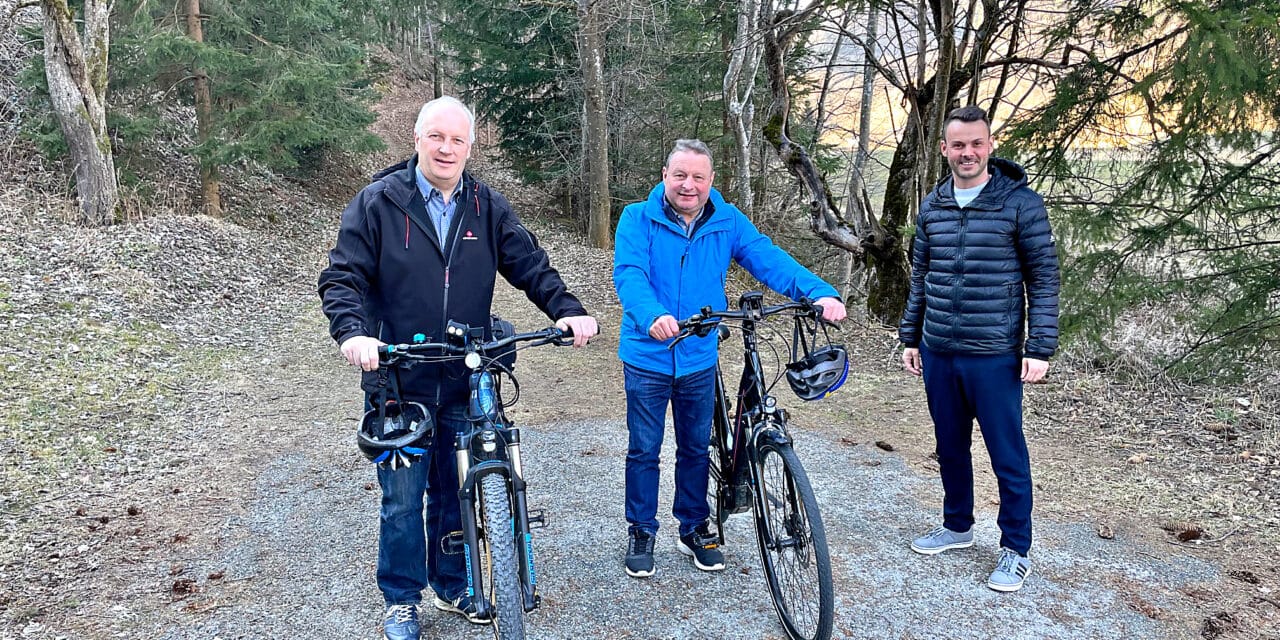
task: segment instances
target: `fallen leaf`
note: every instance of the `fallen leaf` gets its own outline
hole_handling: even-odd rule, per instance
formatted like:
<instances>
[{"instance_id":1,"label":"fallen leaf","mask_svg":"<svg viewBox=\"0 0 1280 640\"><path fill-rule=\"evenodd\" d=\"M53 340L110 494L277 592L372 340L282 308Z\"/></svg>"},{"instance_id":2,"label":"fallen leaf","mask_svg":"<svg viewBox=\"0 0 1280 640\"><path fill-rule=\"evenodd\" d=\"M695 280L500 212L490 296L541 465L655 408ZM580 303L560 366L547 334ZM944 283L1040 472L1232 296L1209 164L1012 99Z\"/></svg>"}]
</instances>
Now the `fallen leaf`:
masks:
<instances>
[{"instance_id":1,"label":"fallen leaf","mask_svg":"<svg viewBox=\"0 0 1280 640\"><path fill-rule=\"evenodd\" d=\"M171 590L175 600L183 599L195 593L198 589L195 579L186 578L182 578L174 581Z\"/></svg>"},{"instance_id":2,"label":"fallen leaf","mask_svg":"<svg viewBox=\"0 0 1280 640\"><path fill-rule=\"evenodd\" d=\"M1175 536L1179 541L1186 542L1203 538L1205 533L1202 527L1192 522L1180 521L1170 521L1161 525L1161 528Z\"/></svg>"},{"instance_id":3,"label":"fallen leaf","mask_svg":"<svg viewBox=\"0 0 1280 640\"><path fill-rule=\"evenodd\" d=\"M895 447L889 443L885 441L876 441L875 446L885 451L891 452L895 450Z\"/></svg>"}]
</instances>

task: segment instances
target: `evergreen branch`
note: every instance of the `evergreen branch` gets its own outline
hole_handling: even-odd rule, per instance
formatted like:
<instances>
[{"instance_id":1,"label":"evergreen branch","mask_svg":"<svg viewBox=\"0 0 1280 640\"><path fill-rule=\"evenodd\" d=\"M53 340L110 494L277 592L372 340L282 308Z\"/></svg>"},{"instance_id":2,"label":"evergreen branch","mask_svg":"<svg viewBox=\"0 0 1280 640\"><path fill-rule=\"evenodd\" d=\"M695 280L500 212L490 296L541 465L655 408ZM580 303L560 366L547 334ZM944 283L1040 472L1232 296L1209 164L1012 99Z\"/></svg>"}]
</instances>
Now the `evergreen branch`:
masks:
<instances>
[{"instance_id":1,"label":"evergreen branch","mask_svg":"<svg viewBox=\"0 0 1280 640\"><path fill-rule=\"evenodd\" d=\"M1229 338L1244 333L1260 333L1270 329L1280 328L1280 317L1273 315L1245 323L1221 333L1214 335L1210 335L1212 326L1228 313L1225 309L1209 327L1205 329L1185 351L1167 365L1161 369L1161 374L1166 374L1173 368L1203 348L1225 341Z\"/></svg>"},{"instance_id":2,"label":"evergreen branch","mask_svg":"<svg viewBox=\"0 0 1280 640\"><path fill-rule=\"evenodd\" d=\"M1258 241L1246 242L1228 246L1202 247L1196 247L1184 249L1172 252L1169 256L1176 256L1191 253L1213 253L1238 250L1259 248L1267 246L1280 246L1280 240L1256 240Z\"/></svg>"}]
</instances>

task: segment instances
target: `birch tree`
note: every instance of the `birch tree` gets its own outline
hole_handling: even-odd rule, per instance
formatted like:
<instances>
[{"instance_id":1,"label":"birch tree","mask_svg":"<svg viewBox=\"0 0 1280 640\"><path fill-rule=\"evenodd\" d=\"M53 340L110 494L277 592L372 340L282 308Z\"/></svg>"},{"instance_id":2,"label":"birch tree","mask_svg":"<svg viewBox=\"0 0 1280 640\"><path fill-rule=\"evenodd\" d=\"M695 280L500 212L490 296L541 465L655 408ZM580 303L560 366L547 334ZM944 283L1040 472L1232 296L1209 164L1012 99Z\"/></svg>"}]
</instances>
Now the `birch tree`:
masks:
<instances>
[{"instance_id":1,"label":"birch tree","mask_svg":"<svg viewBox=\"0 0 1280 640\"><path fill-rule=\"evenodd\" d=\"M758 28L759 7L758 0L740 0L737 10L735 35L731 50L728 68L724 76L723 93L727 124L730 128L734 140L735 164L734 185L737 195L737 207L749 216L753 216L754 200L752 186L751 151L753 124L755 107L753 97L756 77L761 58L761 46Z\"/></svg>"},{"instance_id":2,"label":"birch tree","mask_svg":"<svg viewBox=\"0 0 1280 640\"><path fill-rule=\"evenodd\" d=\"M118 199L118 184L106 121L106 105L109 39L109 3L105 0L85 0L82 13L84 28L83 36L77 32L74 12L65 0L39 0L42 13L46 79L54 114L67 142L75 176L77 194L80 200L81 222L89 227L112 224Z\"/></svg>"}]
</instances>

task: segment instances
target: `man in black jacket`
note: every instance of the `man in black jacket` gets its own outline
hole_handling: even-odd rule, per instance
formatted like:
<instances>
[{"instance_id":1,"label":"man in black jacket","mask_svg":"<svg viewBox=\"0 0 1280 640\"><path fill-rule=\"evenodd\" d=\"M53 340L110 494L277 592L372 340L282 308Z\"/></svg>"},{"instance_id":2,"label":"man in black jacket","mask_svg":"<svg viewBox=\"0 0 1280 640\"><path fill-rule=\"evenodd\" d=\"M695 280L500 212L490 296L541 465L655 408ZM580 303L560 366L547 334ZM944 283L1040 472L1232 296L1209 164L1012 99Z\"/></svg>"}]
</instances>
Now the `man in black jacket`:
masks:
<instances>
[{"instance_id":1,"label":"man in black jacket","mask_svg":"<svg viewBox=\"0 0 1280 640\"><path fill-rule=\"evenodd\" d=\"M1029 457L1022 427L1022 384L1040 382L1057 347L1059 274L1055 244L1042 198L1029 188L1024 170L1010 161L991 157L990 123L983 109L972 106L953 110L946 119L941 150L952 172L923 201L915 230L909 300L899 330L904 368L914 375L923 375L930 413L934 422L940 472L944 489L943 524L910 543L913 550L926 555L973 546L973 471L970 451L973 420L978 420L998 481L1000 504L997 522L1001 530L1000 554L987 586L998 591L1018 591L1030 571L1032 491Z\"/></svg>"},{"instance_id":2,"label":"man in black jacket","mask_svg":"<svg viewBox=\"0 0 1280 640\"><path fill-rule=\"evenodd\" d=\"M521 223L504 197L463 170L474 141L474 116L458 99L443 97L424 104L415 126L415 157L378 174L347 206L329 265L319 276L319 292L332 335L349 364L361 367L367 380L378 367L377 347L387 343L408 343L419 332L442 342L448 320L488 328L496 275L501 274L555 321L557 328L572 330L575 347L583 346L598 330L596 322L569 291L530 232ZM432 413L437 427L428 452L418 464L397 469L380 467L377 472L382 491L377 578L387 606L383 635L390 640L417 640L420 636L418 609L424 588L433 589L435 608L462 614L473 623L484 624L468 594L464 555L442 553L442 537L461 529L456 463L453 453L454 433L464 427L468 395L467 373L461 363L417 366L400 374L399 387L404 400L423 403Z\"/></svg>"}]
</instances>

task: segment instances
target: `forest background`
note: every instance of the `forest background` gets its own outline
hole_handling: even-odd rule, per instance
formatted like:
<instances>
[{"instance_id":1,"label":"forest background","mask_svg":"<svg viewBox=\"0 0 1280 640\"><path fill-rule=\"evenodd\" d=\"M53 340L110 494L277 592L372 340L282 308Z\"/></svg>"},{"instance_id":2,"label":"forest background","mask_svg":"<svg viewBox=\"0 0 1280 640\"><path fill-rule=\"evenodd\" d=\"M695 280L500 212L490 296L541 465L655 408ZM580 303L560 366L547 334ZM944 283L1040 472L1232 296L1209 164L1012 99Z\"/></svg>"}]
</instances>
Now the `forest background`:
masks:
<instances>
[{"instance_id":1,"label":"forest background","mask_svg":"<svg viewBox=\"0 0 1280 640\"><path fill-rule=\"evenodd\" d=\"M528 189L538 206L522 212L579 243L608 250L619 210L647 193L674 138L699 137L716 151L718 187L776 241L841 289L862 328L882 332L899 318L907 289L906 247L919 201L947 170L937 153L940 120L951 107L977 103L993 114L999 155L1021 162L1048 203L1064 269L1063 349L1054 369L1098 377L1134 393L1131 406L1170 396L1180 403L1155 425L1112 416L1143 434L1125 431L1123 464L1200 459L1232 469L1240 496L1200 512L1210 517L1257 516L1266 540L1275 540L1274 505L1279 480L1275 361L1280 327L1280 0L1148 0L840 2L439 1L303 1L5 0L0 3L0 175L6 224L18 231L43 229L46 222L125 236L171 214L291 235L298 223L287 206L266 207L301 186L340 202L390 158L373 126L379 99L397 82L421 86L422 98L456 94L478 112L488 167ZM76 382L74 406L56 406L46 388L83 371L27 372L31 345L49 337L31 328L30 291L59 282L2 275L0 310L15 342L4 350L6 510L17 515L44 500L51 483L24 473L98 461L104 453L59 446L43 427L105 416L133 425L154 419L127 415L133 397L121 390L122 407L91 404L116 380ZM103 330L131 357L151 358L141 343L155 325L115 326ZM1192 512L1166 523L1171 535L1213 539L1236 529L1198 529ZM53 302L48 318L80 314L79 302ZM8 252L6 272L30 273L19 252ZM143 304L183 292L139 293Z\"/></svg>"}]
</instances>

